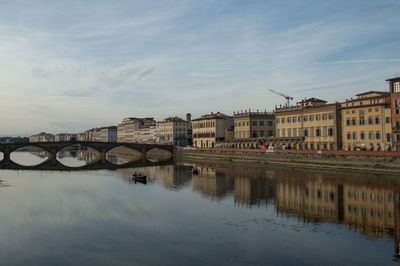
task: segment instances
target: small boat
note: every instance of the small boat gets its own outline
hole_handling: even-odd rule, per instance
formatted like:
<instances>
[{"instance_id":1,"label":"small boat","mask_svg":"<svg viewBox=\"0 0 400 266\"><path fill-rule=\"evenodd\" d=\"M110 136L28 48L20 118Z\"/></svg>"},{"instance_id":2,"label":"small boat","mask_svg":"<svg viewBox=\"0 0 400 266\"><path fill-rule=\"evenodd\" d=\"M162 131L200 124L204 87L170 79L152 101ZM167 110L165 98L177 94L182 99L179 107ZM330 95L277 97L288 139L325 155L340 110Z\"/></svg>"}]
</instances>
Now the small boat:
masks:
<instances>
[{"instance_id":1,"label":"small boat","mask_svg":"<svg viewBox=\"0 0 400 266\"><path fill-rule=\"evenodd\" d=\"M136 181L143 181L147 179L147 176L143 174L139 173L135 173L132 175L132 179Z\"/></svg>"},{"instance_id":2,"label":"small boat","mask_svg":"<svg viewBox=\"0 0 400 266\"><path fill-rule=\"evenodd\" d=\"M193 175L197 175L199 172L199 170L195 168L194 167L191 171L191 172Z\"/></svg>"}]
</instances>

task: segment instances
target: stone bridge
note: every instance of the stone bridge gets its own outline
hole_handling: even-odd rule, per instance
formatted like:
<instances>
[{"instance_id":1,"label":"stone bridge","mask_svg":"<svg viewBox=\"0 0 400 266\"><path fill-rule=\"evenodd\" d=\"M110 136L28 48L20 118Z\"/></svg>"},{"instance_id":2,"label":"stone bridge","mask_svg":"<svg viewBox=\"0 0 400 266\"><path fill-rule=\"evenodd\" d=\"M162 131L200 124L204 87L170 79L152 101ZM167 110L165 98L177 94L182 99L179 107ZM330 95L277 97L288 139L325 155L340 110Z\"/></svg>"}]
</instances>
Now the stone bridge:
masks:
<instances>
[{"instance_id":1,"label":"stone bridge","mask_svg":"<svg viewBox=\"0 0 400 266\"><path fill-rule=\"evenodd\" d=\"M96 142L74 141L72 142L47 142L25 143L0 144L0 150L3 154L3 159L0 163L0 169L16 169L39 170L85 170L108 169L139 167L157 165L172 164L173 146L171 145L146 144L126 143L116 143ZM57 160L57 153L63 149L72 145L79 145L86 148L91 148L98 152L100 156L94 161L86 165L78 167L73 167L65 166ZM10 154L15 151L21 148L27 147L30 146L34 146L42 149L48 153L48 159L44 162L38 165L32 166L25 166L17 164L10 159ZM140 152L142 156L140 160L121 165L116 165L110 162L106 158L106 153L117 147L126 147ZM171 152L171 159L166 161L158 162L149 161L146 157L147 152L156 148Z\"/></svg>"}]
</instances>

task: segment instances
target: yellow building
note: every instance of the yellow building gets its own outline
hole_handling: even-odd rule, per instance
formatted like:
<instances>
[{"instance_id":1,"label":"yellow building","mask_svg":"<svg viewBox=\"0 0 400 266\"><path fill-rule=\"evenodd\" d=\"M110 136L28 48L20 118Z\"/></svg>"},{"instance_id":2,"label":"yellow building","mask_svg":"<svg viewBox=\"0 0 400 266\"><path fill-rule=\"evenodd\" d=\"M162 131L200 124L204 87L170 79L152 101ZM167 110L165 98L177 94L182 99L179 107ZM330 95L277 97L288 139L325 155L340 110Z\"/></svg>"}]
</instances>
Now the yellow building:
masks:
<instances>
[{"instance_id":1,"label":"yellow building","mask_svg":"<svg viewBox=\"0 0 400 266\"><path fill-rule=\"evenodd\" d=\"M275 116L273 113L261 112L246 112L240 112L234 113L234 132L235 144L236 148L244 148L248 147L253 148L257 148L258 145L265 145L265 138L273 137L275 134Z\"/></svg>"},{"instance_id":2,"label":"yellow building","mask_svg":"<svg viewBox=\"0 0 400 266\"><path fill-rule=\"evenodd\" d=\"M314 98L310 98L301 101L295 106L276 108L275 112L276 120L276 139L273 144L283 145L287 148L295 149L316 150L337 150L341 148L340 116L338 103L328 104L326 101Z\"/></svg>"},{"instance_id":3,"label":"yellow building","mask_svg":"<svg viewBox=\"0 0 400 266\"><path fill-rule=\"evenodd\" d=\"M233 128L233 121L232 117L226 115L218 112L202 116L192 121L193 147L202 147L207 148L216 147L217 143L225 141L225 129Z\"/></svg>"},{"instance_id":4,"label":"yellow building","mask_svg":"<svg viewBox=\"0 0 400 266\"><path fill-rule=\"evenodd\" d=\"M386 92L381 92L371 91L364 93L358 94L356 99L351 99L341 103L342 131L342 145L343 150L368 150L375 151L392 150L392 131L391 118L390 97L390 93Z\"/></svg>"}]
</instances>

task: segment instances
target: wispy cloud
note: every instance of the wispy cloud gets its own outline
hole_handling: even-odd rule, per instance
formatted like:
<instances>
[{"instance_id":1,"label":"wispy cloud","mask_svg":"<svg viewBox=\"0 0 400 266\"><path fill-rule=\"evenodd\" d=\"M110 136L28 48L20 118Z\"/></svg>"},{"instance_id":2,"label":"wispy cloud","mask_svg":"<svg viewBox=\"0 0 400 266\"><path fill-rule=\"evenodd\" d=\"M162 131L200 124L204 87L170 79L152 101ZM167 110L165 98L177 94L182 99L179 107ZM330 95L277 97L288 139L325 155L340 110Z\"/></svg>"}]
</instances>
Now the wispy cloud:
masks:
<instances>
[{"instance_id":1,"label":"wispy cloud","mask_svg":"<svg viewBox=\"0 0 400 266\"><path fill-rule=\"evenodd\" d=\"M399 0L388 0L383 4L373 0L328 2L312 0L298 2L279 0L238 2L220 1L100 1L84 2L39 0L29 1L2 1L0 12L0 111L1 134L26 134L42 130L53 131L83 130L90 127L119 122L122 117L133 115L154 116L159 119L172 115L182 115L191 111L194 117L212 111L232 112L237 109L270 109L285 100L277 96L268 94L266 88L280 90L298 99L313 96L332 101L351 96L363 89L385 89L385 79L400 71L400 60L397 56L400 37ZM67 124L53 123L57 120Z\"/></svg>"}]
</instances>

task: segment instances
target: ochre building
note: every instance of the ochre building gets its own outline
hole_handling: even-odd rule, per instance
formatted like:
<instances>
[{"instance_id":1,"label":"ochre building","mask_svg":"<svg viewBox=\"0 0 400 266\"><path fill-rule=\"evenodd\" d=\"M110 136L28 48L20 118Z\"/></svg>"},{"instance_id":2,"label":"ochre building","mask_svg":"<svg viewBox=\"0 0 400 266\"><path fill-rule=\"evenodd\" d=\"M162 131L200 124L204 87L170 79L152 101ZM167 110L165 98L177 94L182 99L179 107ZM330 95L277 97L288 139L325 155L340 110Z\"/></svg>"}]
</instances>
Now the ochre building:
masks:
<instances>
[{"instance_id":1,"label":"ochre building","mask_svg":"<svg viewBox=\"0 0 400 266\"><path fill-rule=\"evenodd\" d=\"M276 108L275 112L276 120L276 138L270 145L292 149L315 150L337 150L341 148L340 116L338 103L328 104L326 101L314 98L310 98L301 101L295 106Z\"/></svg>"},{"instance_id":2,"label":"ochre building","mask_svg":"<svg viewBox=\"0 0 400 266\"><path fill-rule=\"evenodd\" d=\"M366 150L375 151L392 150L392 128L391 119L390 96L388 92L371 91L364 93L358 94L356 99L351 99L341 103L342 143L342 150Z\"/></svg>"},{"instance_id":3,"label":"ochre building","mask_svg":"<svg viewBox=\"0 0 400 266\"><path fill-rule=\"evenodd\" d=\"M273 113L261 112L246 112L240 112L234 113L234 140L236 148L256 148L260 145L264 145L267 138L271 138L275 136L275 116Z\"/></svg>"}]
</instances>

